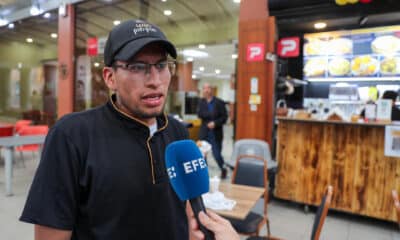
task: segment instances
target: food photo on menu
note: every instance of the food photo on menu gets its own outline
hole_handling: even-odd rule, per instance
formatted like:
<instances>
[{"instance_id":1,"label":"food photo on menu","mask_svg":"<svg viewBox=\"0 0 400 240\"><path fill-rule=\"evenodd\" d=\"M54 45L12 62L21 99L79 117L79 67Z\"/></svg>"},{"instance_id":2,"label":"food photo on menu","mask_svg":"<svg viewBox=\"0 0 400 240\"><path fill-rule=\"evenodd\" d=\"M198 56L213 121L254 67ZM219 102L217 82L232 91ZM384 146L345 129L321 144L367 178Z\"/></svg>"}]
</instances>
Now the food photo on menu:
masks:
<instances>
[{"instance_id":1,"label":"food photo on menu","mask_svg":"<svg viewBox=\"0 0 400 240\"><path fill-rule=\"evenodd\" d=\"M378 80L381 78L386 78L400 76L400 26L383 27L343 31L339 31L305 34L304 37L303 60L303 70L305 79L322 78L332 79L339 78L348 78L349 80L366 79L373 79Z\"/></svg>"}]
</instances>

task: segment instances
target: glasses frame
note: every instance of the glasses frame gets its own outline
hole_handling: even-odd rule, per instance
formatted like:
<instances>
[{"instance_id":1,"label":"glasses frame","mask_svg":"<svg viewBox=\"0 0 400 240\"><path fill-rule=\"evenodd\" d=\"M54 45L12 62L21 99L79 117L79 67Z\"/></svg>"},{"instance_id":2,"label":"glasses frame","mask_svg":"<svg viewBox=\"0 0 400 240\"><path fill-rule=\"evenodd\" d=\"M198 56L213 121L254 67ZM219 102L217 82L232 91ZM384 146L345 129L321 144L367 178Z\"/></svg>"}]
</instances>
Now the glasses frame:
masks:
<instances>
[{"instance_id":1,"label":"glasses frame","mask_svg":"<svg viewBox=\"0 0 400 240\"><path fill-rule=\"evenodd\" d=\"M176 61L168 59L166 60L162 60L156 63L136 62L125 63L117 64L113 64L112 67L115 68L121 68L135 74L141 74L146 75L150 73L152 65L153 66L154 66L159 73L168 68L168 69L172 76L173 75L175 74L176 65ZM134 64L143 64L145 67L145 72L137 71L134 70L129 67L130 66ZM161 69L157 68L157 64L164 63L165 61L166 65L165 67Z\"/></svg>"}]
</instances>

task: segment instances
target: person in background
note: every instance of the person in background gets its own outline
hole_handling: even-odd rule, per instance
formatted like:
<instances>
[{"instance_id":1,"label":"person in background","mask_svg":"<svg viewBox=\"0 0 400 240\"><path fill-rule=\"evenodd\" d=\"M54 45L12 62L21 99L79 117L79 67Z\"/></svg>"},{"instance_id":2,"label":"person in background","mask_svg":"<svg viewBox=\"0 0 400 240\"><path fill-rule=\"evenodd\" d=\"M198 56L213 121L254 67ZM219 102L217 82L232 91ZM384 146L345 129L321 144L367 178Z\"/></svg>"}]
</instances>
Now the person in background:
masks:
<instances>
[{"instance_id":1,"label":"person in background","mask_svg":"<svg viewBox=\"0 0 400 240\"><path fill-rule=\"evenodd\" d=\"M221 153L222 149L223 133L223 125L226 123L228 116L224 101L214 96L210 83L203 83L203 98L200 100L197 113L198 116L202 121L199 132L199 139L208 141L212 147L212 152L215 159L221 171L221 178L224 179L227 177L227 170L224 165L224 160Z\"/></svg>"},{"instance_id":2,"label":"person in background","mask_svg":"<svg viewBox=\"0 0 400 240\"><path fill-rule=\"evenodd\" d=\"M392 105L391 120L394 121L400 121L400 111L395 105L396 99L397 101L398 94L396 91L388 90L389 91L385 91L382 96L382 99L388 99L392 100Z\"/></svg>"},{"instance_id":3,"label":"person in background","mask_svg":"<svg viewBox=\"0 0 400 240\"><path fill-rule=\"evenodd\" d=\"M129 20L118 25L111 30L105 47L103 77L106 84L113 93L106 104L90 110L68 114L58 121L51 129L46 138L41 160L37 170L20 220L34 225L35 240L125 240L141 239L162 240L183 240L194 239L205 239L198 227L192 224L189 228L188 222L193 220L193 216L187 216L186 202L180 201L170 184L164 161L165 148L171 142L188 138L188 132L182 124L164 113L164 107L171 78L175 64L171 58L177 58L176 48L166 38L159 28L142 20ZM228 224L212 214L208 217L201 214L202 222L221 239L236 239L229 237L236 234Z\"/></svg>"}]
</instances>

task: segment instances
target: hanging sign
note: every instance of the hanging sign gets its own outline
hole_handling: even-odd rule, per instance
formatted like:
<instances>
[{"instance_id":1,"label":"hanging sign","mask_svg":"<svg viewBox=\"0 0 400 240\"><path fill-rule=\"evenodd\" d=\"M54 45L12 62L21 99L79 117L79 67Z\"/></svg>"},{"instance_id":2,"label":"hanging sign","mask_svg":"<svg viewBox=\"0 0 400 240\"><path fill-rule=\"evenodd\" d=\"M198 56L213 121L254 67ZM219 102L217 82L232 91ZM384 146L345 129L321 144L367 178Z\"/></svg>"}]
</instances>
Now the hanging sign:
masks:
<instances>
[{"instance_id":1,"label":"hanging sign","mask_svg":"<svg viewBox=\"0 0 400 240\"><path fill-rule=\"evenodd\" d=\"M87 41L87 55L92 56L96 56L98 53L98 41L96 37L92 38L88 38Z\"/></svg>"}]
</instances>

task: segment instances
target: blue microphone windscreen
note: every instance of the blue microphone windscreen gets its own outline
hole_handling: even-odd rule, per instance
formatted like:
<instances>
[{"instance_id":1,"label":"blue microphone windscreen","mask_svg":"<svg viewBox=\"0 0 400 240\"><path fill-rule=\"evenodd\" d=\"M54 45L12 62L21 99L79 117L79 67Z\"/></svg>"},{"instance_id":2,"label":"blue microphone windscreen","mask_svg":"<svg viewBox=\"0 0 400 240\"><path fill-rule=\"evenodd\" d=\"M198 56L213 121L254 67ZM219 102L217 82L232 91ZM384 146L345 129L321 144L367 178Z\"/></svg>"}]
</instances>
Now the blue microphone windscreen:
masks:
<instances>
[{"instance_id":1,"label":"blue microphone windscreen","mask_svg":"<svg viewBox=\"0 0 400 240\"><path fill-rule=\"evenodd\" d=\"M181 200L189 200L200 196L209 191L209 177L207 164L200 150L193 140L181 140L180 141L176 141L169 144L166 149L165 158L166 166L170 180L171 185Z\"/></svg>"}]
</instances>

